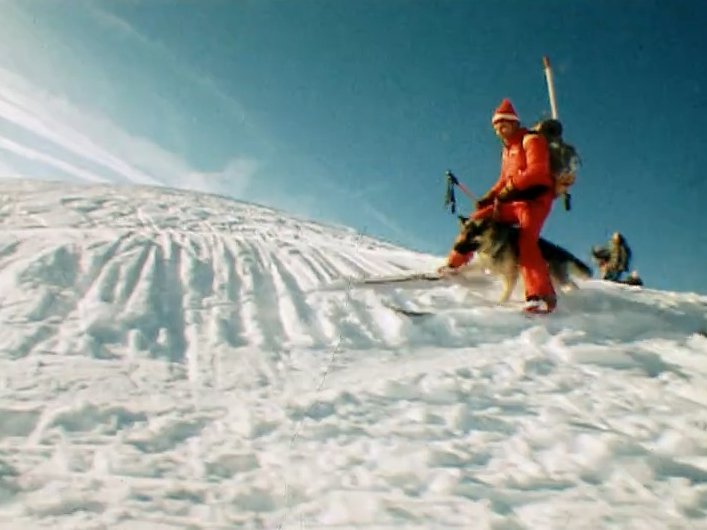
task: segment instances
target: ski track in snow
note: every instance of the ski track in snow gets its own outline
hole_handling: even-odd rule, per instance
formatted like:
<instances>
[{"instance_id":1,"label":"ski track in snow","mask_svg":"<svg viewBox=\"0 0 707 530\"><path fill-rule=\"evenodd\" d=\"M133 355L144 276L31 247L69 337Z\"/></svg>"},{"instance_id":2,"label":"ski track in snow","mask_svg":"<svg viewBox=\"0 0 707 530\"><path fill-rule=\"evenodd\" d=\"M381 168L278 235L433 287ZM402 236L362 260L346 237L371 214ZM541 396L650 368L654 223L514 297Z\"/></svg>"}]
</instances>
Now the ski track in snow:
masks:
<instances>
[{"instance_id":1,"label":"ski track in snow","mask_svg":"<svg viewBox=\"0 0 707 530\"><path fill-rule=\"evenodd\" d=\"M441 260L395 247L341 227L330 227L224 198L161 188L78 185L0 180L0 527L18 529L144 529L309 528L642 529L707 529L707 340L704 296L633 289L588 280L579 291L563 296L557 314L541 319L525 319L515 306L497 307L491 301L500 287L488 279L481 295L457 285L352 287L348 278L431 269ZM384 306L388 302L414 309L433 308L435 315L420 318L400 316Z\"/></svg>"}]
</instances>

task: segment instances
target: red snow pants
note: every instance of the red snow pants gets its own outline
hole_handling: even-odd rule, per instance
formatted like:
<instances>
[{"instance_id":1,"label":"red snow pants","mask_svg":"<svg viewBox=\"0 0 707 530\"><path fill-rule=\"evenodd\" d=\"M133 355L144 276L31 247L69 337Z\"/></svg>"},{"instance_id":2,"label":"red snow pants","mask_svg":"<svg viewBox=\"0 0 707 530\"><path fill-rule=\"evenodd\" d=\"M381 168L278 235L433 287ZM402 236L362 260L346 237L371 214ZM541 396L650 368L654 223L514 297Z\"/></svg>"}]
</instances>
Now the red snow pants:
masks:
<instances>
[{"instance_id":1,"label":"red snow pants","mask_svg":"<svg viewBox=\"0 0 707 530\"><path fill-rule=\"evenodd\" d=\"M543 299L555 298L556 294L551 281L548 266L539 249L538 242L542 228L552 208L552 198L541 197L532 201L518 201L499 204L495 219L499 222L519 225L519 267L524 284L526 300L536 296ZM448 263L453 267L457 267L468 261L473 256L473 252L464 255L452 250L448 257ZM478 219L487 218L494 215L494 206L490 205L472 213L471 218Z\"/></svg>"}]
</instances>

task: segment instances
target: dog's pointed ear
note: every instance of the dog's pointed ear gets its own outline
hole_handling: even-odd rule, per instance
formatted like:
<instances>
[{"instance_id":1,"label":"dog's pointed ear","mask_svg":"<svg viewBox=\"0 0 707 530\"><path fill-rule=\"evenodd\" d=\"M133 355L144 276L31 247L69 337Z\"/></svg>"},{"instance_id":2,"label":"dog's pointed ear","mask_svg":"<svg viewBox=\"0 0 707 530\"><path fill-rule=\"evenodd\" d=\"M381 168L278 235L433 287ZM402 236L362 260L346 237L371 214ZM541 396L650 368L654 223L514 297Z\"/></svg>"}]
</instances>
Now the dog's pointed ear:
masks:
<instances>
[{"instance_id":1,"label":"dog's pointed ear","mask_svg":"<svg viewBox=\"0 0 707 530\"><path fill-rule=\"evenodd\" d=\"M492 219L488 218L483 218L477 221L477 225L480 230L486 230L492 226Z\"/></svg>"},{"instance_id":2,"label":"dog's pointed ear","mask_svg":"<svg viewBox=\"0 0 707 530\"><path fill-rule=\"evenodd\" d=\"M483 229L483 220L475 219L469 219L468 223L467 221L467 226L470 233L475 234L481 233Z\"/></svg>"}]
</instances>

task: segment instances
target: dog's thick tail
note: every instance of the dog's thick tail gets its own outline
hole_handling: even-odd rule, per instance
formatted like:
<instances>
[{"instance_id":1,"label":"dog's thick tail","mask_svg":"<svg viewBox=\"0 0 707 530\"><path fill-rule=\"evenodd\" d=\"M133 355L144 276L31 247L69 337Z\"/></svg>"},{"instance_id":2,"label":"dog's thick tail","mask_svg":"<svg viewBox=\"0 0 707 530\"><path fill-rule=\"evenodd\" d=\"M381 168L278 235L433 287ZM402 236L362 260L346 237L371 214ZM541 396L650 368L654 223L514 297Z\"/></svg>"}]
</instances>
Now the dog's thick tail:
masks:
<instances>
[{"instance_id":1,"label":"dog's thick tail","mask_svg":"<svg viewBox=\"0 0 707 530\"><path fill-rule=\"evenodd\" d=\"M593 270L585 263L576 257L571 255L570 264L570 271L571 275L575 276L582 279L590 279L593 275Z\"/></svg>"}]
</instances>

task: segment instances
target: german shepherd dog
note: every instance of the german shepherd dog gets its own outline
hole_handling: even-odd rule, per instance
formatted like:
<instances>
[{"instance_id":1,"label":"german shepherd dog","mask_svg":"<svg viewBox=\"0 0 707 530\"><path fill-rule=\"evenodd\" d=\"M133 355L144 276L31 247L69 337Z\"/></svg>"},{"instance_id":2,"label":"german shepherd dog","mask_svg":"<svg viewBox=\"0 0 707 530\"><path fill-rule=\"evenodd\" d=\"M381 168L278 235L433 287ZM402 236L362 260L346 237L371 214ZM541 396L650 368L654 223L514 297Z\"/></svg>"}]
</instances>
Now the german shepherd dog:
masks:
<instances>
[{"instance_id":1,"label":"german shepherd dog","mask_svg":"<svg viewBox=\"0 0 707 530\"><path fill-rule=\"evenodd\" d=\"M510 297L517 283L520 271L519 266L518 228L512 225L497 222L490 219L475 220L469 219L464 224L461 232L454 244L455 250L462 253L474 251L474 259L463 269L481 269L501 278L504 288L498 303L505 303ZM539 237L539 248L548 265L552 282L556 289L569 290L579 288L570 276L582 279L592 278L593 272L591 268L567 250L544 239Z\"/></svg>"}]
</instances>

